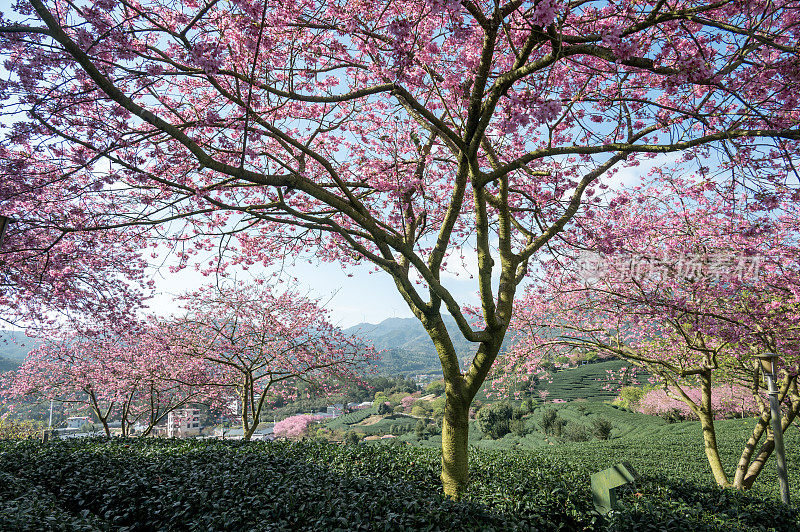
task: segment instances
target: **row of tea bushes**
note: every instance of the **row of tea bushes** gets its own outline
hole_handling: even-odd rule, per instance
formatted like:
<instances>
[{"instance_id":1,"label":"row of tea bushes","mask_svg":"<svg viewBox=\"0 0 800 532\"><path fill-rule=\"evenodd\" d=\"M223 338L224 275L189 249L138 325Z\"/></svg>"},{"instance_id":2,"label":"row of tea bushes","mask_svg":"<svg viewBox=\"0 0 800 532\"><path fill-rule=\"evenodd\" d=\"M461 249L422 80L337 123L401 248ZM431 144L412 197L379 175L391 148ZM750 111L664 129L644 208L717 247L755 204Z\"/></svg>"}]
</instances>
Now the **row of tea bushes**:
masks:
<instances>
[{"instance_id":1,"label":"row of tea bushes","mask_svg":"<svg viewBox=\"0 0 800 532\"><path fill-rule=\"evenodd\" d=\"M463 502L442 499L439 480L440 456L436 450L409 446L336 445L317 441L262 443L141 439L37 442L0 442L0 474L4 475L2 498L0 514L9 523L73 522L62 530L298 530L635 530L797 530L797 513L770 502L727 491L699 488L688 482L675 482L646 478L622 497L623 509L604 521L593 515L587 470L551 454L531 452L470 450L470 487ZM28 530L55 529L42 525Z\"/></svg>"}]
</instances>

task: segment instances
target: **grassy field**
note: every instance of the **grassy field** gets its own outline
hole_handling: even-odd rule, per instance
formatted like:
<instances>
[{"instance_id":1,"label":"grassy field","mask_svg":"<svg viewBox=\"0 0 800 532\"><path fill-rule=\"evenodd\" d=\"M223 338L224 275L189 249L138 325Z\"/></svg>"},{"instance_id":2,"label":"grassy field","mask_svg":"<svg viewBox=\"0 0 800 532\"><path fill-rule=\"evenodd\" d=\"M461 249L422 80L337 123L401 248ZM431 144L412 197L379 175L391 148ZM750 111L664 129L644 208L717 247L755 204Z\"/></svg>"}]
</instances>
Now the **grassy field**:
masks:
<instances>
[{"instance_id":1,"label":"grassy field","mask_svg":"<svg viewBox=\"0 0 800 532\"><path fill-rule=\"evenodd\" d=\"M715 485L704 453L701 427L698 422L670 423L658 417L632 412L603 402L614 395L603 389L600 381L609 369L616 370L624 364L620 361L607 361L556 372L549 386L552 394L547 399L563 399L571 402L538 404L524 419L527 434L521 437L510 434L498 440L491 440L480 431L475 421L470 423L470 444L478 449L531 451L537 455L557 456L568 463L577 463L592 470L600 470L622 461L628 461L642 474L668 482L689 480L699 486L712 489ZM596 418L607 419L613 426L610 439L606 441L568 442L544 435L541 426L542 413L550 409L556 409L560 417L568 423L590 427ZM744 445L755 424L755 419L732 419L716 421L717 437L724 467L731 478ZM338 418L329 423L340 429L351 429L371 434L390 434L393 425L398 425L394 432L399 433L410 430L414 423L413 418L386 419L368 427L360 427L356 424L367 415L359 413L348 418ZM800 430L794 425L786 434L790 482L796 500L800 500ZM773 499L777 498L775 463L771 458L754 487L753 493ZM397 441L432 449L441 448L441 436L432 436L420 439L411 431L399 436ZM390 442L384 441L376 444L385 445Z\"/></svg>"}]
</instances>

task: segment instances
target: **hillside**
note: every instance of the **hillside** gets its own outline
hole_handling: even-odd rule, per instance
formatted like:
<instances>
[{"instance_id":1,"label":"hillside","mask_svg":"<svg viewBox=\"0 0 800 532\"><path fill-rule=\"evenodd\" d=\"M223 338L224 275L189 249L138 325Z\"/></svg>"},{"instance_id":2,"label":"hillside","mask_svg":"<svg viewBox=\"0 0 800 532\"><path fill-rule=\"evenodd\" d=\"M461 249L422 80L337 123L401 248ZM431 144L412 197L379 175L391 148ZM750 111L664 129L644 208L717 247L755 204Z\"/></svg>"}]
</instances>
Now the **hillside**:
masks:
<instances>
[{"instance_id":1,"label":"hillside","mask_svg":"<svg viewBox=\"0 0 800 532\"><path fill-rule=\"evenodd\" d=\"M429 355L435 358L435 347L420 322L414 318L389 318L378 324L362 323L343 330L348 334L357 335L372 342L377 349L398 349L409 352ZM454 320L449 317L444 317L445 324L450 334L459 357L474 354L475 347L463 338Z\"/></svg>"},{"instance_id":2,"label":"hillside","mask_svg":"<svg viewBox=\"0 0 800 532\"><path fill-rule=\"evenodd\" d=\"M40 342L29 337L22 331L0 330L0 359L4 359L16 363L21 363L25 358L29 351L36 347ZM0 360L0 365L4 362Z\"/></svg>"},{"instance_id":3,"label":"hillside","mask_svg":"<svg viewBox=\"0 0 800 532\"><path fill-rule=\"evenodd\" d=\"M383 351L381 362L377 365L380 374L398 374L421 373L440 371L439 359L432 341L418 320L414 318L389 318L378 324L362 323L346 329L342 332L360 337L372 343L376 349ZM463 339L453 318L445 317L445 322L459 357L462 361L474 355L475 346Z\"/></svg>"},{"instance_id":4,"label":"hillside","mask_svg":"<svg viewBox=\"0 0 800 532\"><path fill-rule=\"evenodd\" d=\"M536 387L535 391L545 390L549 392L547 399L551 401L557 399L568 401L579 399L594 401L611 401L617 396L617 392L603 389L608 370L617 371L622 367L630 364L621 360L607 360L609 361L597 362L558 371L553 374L549 382L543 381Z\"/></svg>"},{"instance_id":5,"label":"hillside","mask_svg":"<svg viewBox=\"0 0 800 532\"><path fill-rule=\"evenodd\" d=\"M0 373L15 370L19 367L20 363L19 361L11 360L7 358L0 357Z\"/></svg>"},{"instance_id":6,"label":"hillside","mask_svg":"<svg viewBox=\"0 0 800 532\"><path fill-rule=\"evenodd\" d=\"M361 323L343 330L347 334L358 336L372 343L376 349L384 351L378 367L379 374L403 374L437 372L441 371L440 363L434 346L430 338L419 321L414 318L389 318L378 324ZM474 356L476 345L465 340L452 317L442 316L462 365ZM507 339L500 351L504 350L511 344Z\"/></svg>"}]
</instances>

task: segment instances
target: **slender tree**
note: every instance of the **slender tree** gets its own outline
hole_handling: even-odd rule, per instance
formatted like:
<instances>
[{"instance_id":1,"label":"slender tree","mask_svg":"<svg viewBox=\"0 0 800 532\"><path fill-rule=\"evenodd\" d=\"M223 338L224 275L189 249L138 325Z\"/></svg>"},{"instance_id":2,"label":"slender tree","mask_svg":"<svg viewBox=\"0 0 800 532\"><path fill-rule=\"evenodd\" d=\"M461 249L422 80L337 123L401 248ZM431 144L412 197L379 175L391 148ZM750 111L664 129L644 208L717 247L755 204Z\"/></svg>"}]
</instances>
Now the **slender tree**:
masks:
<instances>
[{"instance_id":1,"label":"slender tree","mask_svg":"<svg viewBox=\"0 0 800 532\"><path fill-rule=\"evenodd\" d=\"M346 335L329 323L326 310L313 301L287 291L277 296L265 285L236 285L227 287L208 286L184 297L186 314L161 323L161 336L175 356L204 365L208 369L209 380L205 385L235 392L228 395L237 401L245 440L249 440L257 428L264 407L274 400L298 397L302 386L317 393L330 394L340 391L341 385L359 381L376 353L357 338Z\"/></svg>"},{"instance_id":2,"label":"slender tree","mask_svg":"<svg viewBox=\"0 0 800 532\"><path fill-rule=\"evenodd\" d=\"M771 434L762 441L771 414L765 400L757 355L766 352L778 353L781 367L778 378L781 401L785 403L782 425L788 429L800 411L797 383L800 360L798 329L800 322L800 255L796 201L774 202L772 198L754 198L719 189L713 181L659 180L655 186L617 193L593 218L590 229L576 229L581 235L565 233L564 238L599 251L589 256L579 248L552 259L542 283L533 288L517 315L516 326L524 338L497 372L517 374L523 366L530 375L545 361L572 349L589 349L620 357L646 368L663 387L662 397L680 402L700 420L707 458L715 479L721 487L751 488L774 446ZM723 468L718 451L714 419L734 389L740 397L747 390L760 414L742 453L732 482Z\"/></svg>"},{"instance_id":3,"label":"slender tree","mask_svg":"<svg viewBox=\"0 0 800 532\"><path fill-rule=\"evenodd\" d=\"M511 319L515 292L527 276L529 263L559 233L617 167L679 151L681 160L702 163L711 152L720 154L719 169L741 168L750 185L783 183L798 140L798 3L794 1L623 0L605 3L541 0L381 0L377 1L249 0L105 0L92 2L22 1L13 20L4 20L0 32L9 77L0 86L13 126L9 129L8 178L51 192L46 197L58 205L59 190L84 190L94 218L65 226L72 232L150 224L177 245L182 264L204 251L219 251L207 270L312 252L320 262L369 263L388 274L438 350L448 400L443 423L442 478L446 495L459 498L467 483L468 408L498 354ZM482 326L472 327L444 276L474 252ZM476 346L473 361L463 372L441 314L453 315L461 335Z\"/></svg>"},{"instance_id":4,"label":"slender tree","mask_svg":"<svg viewBox=\"0 0 800 532\"><path fill-rule=\"evenodd\" d=\"M109 422L120 421L122 437L130 435L132 427L139 422L144 428L139 435L146 435L172 411L192 403L204 402L215 406L214 390L203 385L207 380L202 366L171 355L151 328L138 328L112 333L68 333L59 338L53 338L31 352L20 367L6 380L6 391L9 398L31 397L54 400L72 406L77 411L90 411L103 426L107 436L111 435Z\"/></svg>"}]
</instances>

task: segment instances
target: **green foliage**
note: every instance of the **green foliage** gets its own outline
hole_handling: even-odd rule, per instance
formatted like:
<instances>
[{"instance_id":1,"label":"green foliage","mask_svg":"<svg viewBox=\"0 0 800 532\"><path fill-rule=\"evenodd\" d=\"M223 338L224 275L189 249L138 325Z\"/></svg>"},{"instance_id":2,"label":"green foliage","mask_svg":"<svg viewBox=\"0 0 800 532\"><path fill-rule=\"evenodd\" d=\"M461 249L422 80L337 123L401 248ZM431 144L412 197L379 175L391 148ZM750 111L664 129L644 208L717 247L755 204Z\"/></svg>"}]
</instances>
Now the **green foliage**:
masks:
<instances>
[{"instance_id":1,"label":"green foliage","mask_svg":"<svg viewBox=\"0 0 800 532\"><path fill-rule=\"evenodd\" d=\"M418 391L418 385L410 378L399 376L394 377L382 375L384 376L368 377L366 380L366 387L374 392L382 392L387 396L401 392L408 394ZM369 396L372 397L374 393Z\"/></svg>"},{"instance_id":2,"label":"green foliage","mask_svg":"<svg viewBox=\"0 0 800 532\"><path fill-rule=\"evenodd\" d=\"M525 427L522 421L522 411L516 408L510 403L505 401L501 401L484 406L477 414L477 421L481 431L493 439L499 439L513 431L517 435L524 435L525 431Z\"/></svg>"},{"instance_id":3,"label":"green foliage","mask_svg":"<svg viewBox=\"0 0 800 532\"><path fill-rule=\"evenodd\" d=\"M443 394L445 390L445 386L443 380L437 380L429 383L425 388L425 394L432 394L438 396Z\"/></svg>"},{"instance_id":4,"label":"green foliage","mask_svg":"<svg viewBox=\"0 0 800 532\"><path fill-rule=\"evenodd\" d=\"M432 417L433 413L431 402L427 401L417 401L412 407L411 414L417 417L423 417L425 418Z\"/></svg>"},{"instance_id":5,"label":"green foliage","mask_svg":"<svg viewBox=\"0 0 800 532\"><path fill-rule=\"evenodd\" d=\"M375 393L373 398L373 402L377 404L378 403L388 402L388 397L383 391L379 391Z\"/></svg>"},{"instance_id":6,"label":"green foliage","mask_svg":"<svg viewBox=\"0 0 800 532\"><path fill-rule=\"evenodd\" d=\"M620 390L618 397L613 403L624 408L635 410L638 406L640 401L647 392L653 389L653 387L627 386L623 386Z\"/></svg>"},{"instance_id":7,"label":"green foliage","mask_svg":"<svg viewBox=\"0 0 800 532\"><path fill-rule=\"evenodd\" d=\"M591 435L589 429L584 424L573 422L567 422L562 431L562 436L565 440L573 442L584 442L591 439Z\"/></svg>"},{"instance_id":8,"label":"green foliage","mask_svg":"<svg viewBox=\"0 0 800 532\"><path fill-rule=\"evenodd\" d=\"M792 531L798 527L798 512L781 506L778 501L701 486L693 479L672 480L639 469L643 476L633 489L620 492L622 509L603 521L593 515L588 475L620 456L607 456L610 442L571 444L523 452L470 449L469 487L463 502L445 501L440 493L440 451L404 445L337 445L319 441L259 443L152 439L130 440L61 440L44 444L33 441L0 442L0 519L7 530L375 530L621 530ZM577 449L590 449L605 444L604 453L582 453Z\"/></svg>"},{"instance_id":9,"label":"green foliage","mask_svg":"<svg viewBox=\"0 0 800 532\"><path fill-rule=\"evenodd\" d=\"M520 418L516 418L518 419L513 419L509 422L509 426L511 434L520 437L524 436L527 432L527 430L524 421Z\"/></svg>"},{"instance_id":10,"label":"green foliage","mask_svg":"<svg viewBox=\"0 0 800 532\"><path fill-rule=\"evenodd\" d=\"M344 443L349 444L354 444L359 443L360 439L357 433L352 431L349 431L345 433L344 439Z\"/></svg>"},{"instance_id":11,"label":"green foliage","mask_svg":"<svg viewBox=\"0 0 800 532\"><path fill-rule=\"evenodd\" d=\"M544 433L551 436L558 437L562 436L562 431L567 422L560 417L555 409L548 409L542 414L541 426Z\"/></svg>"},{"instance_id":12,"label":"green foliage","mask_svg":"<svg viewBox=\"0 0 800 532\"><path fill-rule=\"evenodd\" d=\"M332 404L348 402L353 400L351 396L335 396L331 397L320 397L299 399L285 405L263 413L260 420L271 422L275 417L279 420L288 417L299 414L307 413L324 412L327 406Z\"/></svg>"},{"instance_id":13,"label":"green foliage","mask_svg":"<svg viewBox=\"0 0 800 532\"><path fill-rule=\"evenodd\" d=\"M534 402L532 398L525 398L520 405L520 411L524 414L528 414L533 412L535 408Z\"/></svg>"},{"instance_id":14,"label":"green foliage","mask_svg":"<svg viewBox=\"0 0 800 532\"><path fill-rule=\"evenodd\" d=\"M431 403L431 417L436 420L441 420L444 416L445 409L446 403L446 399L443 395L435 399Z\"/></svg>"},{"instance_id":15,"label":"green foliage","mask_svg":"<svg viewBox=\"0 0 800 532\"><path fill-rule=\"evenodd\" d=\"M608 420L604 418L595 418L592 423L592 434L599 440L607 440L610 438L613 428L613 424Z\"/></svg>"},{"instance_id":16,"label":"green foliage","mask_svg":"<svg viewBox=\"0 0 800 532\"><path fill-rule=\"evenodd\" d=\"M4 419L0 419L0 439L13 439L40 438L46 426L43 422L28 420L16 420L8 417Z\"/></svg>"}]
</instances>

